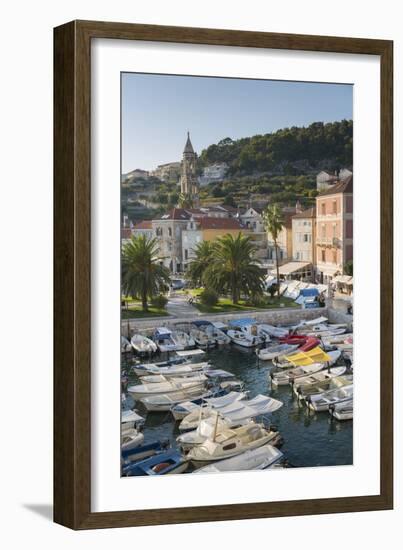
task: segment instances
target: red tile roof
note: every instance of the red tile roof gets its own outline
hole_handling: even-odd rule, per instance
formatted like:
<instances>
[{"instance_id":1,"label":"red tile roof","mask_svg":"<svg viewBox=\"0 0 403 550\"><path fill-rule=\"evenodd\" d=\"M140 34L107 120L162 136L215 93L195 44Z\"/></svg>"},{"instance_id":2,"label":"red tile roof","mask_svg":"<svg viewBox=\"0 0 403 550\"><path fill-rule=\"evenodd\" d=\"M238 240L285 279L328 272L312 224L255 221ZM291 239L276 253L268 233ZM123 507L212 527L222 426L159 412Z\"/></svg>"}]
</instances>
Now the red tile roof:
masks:
<instances>
[{"instance_id":1,"label":"red tile roof","mask_svg":"<svg viewBox=\"0 0 403 550\"><path fill-rule=\"evenodd\" d=\"M309 208L292 216L294 218L315 218L316 216L316 207L312 207L310 208Z\"/></svg>"},{"instance_id":2,"label":"red tile roof","mask_svg":"<svg viewBox=\"0 0 403 550\"><path fill-rule=\"evenodd\" d=\"M200 220L200 226L202 230L209 229L229 229L227 230L236 229L240 230L243 228L237 219L231 218L219 218L205 217Z\"/></svg>"},{"instance_id":3,"label":"red tile roof","mask_svg":"<svg viewBox=\"0 0 403 550\"><path fill-rule=\"evenodd\" d=\"M331 186L327 189L319 193L318 197L327 195L331 195L341 193L353 193L353 176L351 175L345 179Z\"/></svg>"},{"instance_id":4,"label":"red tile roof","mask_svg":"<svg viewBox=\"0 0 403 550\"><path fill-rule=\"evenodd\" d=\"M145 220L136 224L133 229L135 230L142 229L152 229L152 224L151 220Z\"/></svg>"},{"instance_id":5,"label":"red tile roof","mask_svg":"<svg viewBox=\"0 0 403 550\"><path fill-rule=\"evenodd\" d=\"M189 219L190 219L191 215L184 209L180 208L174 208L167 213L161 216L160 220L180 220L185 221Z\"/></svg>"}]
</instances>

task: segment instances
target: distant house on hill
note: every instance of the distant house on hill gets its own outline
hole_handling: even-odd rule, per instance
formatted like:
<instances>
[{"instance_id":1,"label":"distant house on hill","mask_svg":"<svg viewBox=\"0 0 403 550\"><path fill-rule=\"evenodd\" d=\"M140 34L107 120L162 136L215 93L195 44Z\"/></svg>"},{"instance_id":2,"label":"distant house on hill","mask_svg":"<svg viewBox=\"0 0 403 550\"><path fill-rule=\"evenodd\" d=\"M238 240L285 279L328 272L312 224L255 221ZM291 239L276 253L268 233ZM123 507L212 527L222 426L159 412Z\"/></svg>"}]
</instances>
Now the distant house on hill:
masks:
<instances>
[{"instance_id":1,"label":"distant house on hill","mask_svg":"<svg viewBox=\"0 0 403 550\"><path fill-rule=\"evenodd\" d=\"M228 164L224 162L222 163L216 163L205 167L202 174L199 179L200 186L204 186L215 181L219 181L224 178L228 170Z\"/></svg>"},{"instance_id":2,"label":"distant house on hill","mask_svg":"<svg viewBox=\"0 0 403 550\"><path fill-rule=\"evenodd\" d=\"M127 182L134 179L139 178L147 179L149 176L149 172L141 169L137 168L123 175L123 182Z\"/></svg>"},{"instance_id":3,"label":"distant house on hill","mask_svg":"<svg viewBox=\"0 0 403 550\"><path fill-rule=\"evenodd\" d=\"M334 184L338 181L338 178L337 171L333 171L322 170L316 177L317 189L318 191L322 191L326 189L330 186Z\"/></svg>"},{"instance_id":4,"label":"distant house on hill","mask_svg":"<svg viewBox=\"0 0 403 550\"><path fill-rule=\"evenodd\" d=\"M164 181L173 181L178 182L181 172L181 162L172 162L170 163L162 164L157 166L155 170L150 173L154 176Z\"/></svg>"}]
</instances>

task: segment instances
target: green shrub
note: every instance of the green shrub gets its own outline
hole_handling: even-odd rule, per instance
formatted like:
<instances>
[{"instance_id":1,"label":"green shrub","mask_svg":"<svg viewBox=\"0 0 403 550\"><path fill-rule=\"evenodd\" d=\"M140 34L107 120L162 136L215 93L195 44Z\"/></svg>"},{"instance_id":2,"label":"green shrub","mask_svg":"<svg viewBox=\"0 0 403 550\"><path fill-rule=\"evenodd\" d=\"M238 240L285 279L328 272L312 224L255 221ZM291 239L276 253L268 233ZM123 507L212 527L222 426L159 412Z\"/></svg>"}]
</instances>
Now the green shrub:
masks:
<instances>
[{"instance_id":1,"label":"green shrub","mask_svg":"<svg viewBox=\"0 0 403 550\"><path fill-rule=\"evenodd\" d=\"M219 299L218 295L214 290L208 289L204 289L200 294L199 296L201 303L207 306L213 306L217 304Z\"/></svg>"},{"instance_id":2,"label":"green shrub","mask_svg":"<svg viewBox=\"0 0 403 550\"><path fill-rule=\"evenodd\" d=\"M249 301L250 305L251 305L254 307L264 307L267 303L267 302L264 296L260 294L256 294L251 297Z\"/></svg>"},{"instance_id":3,"label":"green shrub","mask_svg":"<svg viewBox=\"0 0 403 550\"><path fill-rule=\"evenodd\" d=\"M168 302L168 301L167 297L161 294L152 298L151 303L152 306L158 309L163 309L166 305Z\"/></svg>"}]
</instances>

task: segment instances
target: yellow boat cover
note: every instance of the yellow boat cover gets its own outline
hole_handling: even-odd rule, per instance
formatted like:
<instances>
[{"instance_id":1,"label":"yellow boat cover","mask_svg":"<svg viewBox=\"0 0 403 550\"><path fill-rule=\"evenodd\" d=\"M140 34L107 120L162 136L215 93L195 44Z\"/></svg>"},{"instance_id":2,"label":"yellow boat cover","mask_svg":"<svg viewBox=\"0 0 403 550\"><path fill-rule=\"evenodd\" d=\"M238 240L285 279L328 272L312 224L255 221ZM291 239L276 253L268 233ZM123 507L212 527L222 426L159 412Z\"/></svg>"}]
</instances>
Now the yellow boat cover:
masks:
<instances>
[{"instance_id":1,"label":"yellow boat cover","mask_svg":"<svg viewBox=\"0 0 403 550\"><path fill-rule=\"evenodd\" d=\"M316 363L326 362L330 362L331 360L330 356L326 353L318 346L307 352L298 352L291 355L285 356L285 359L291 363L296 366L305 366L310 365Z\"/></svg>"}]
</instances>

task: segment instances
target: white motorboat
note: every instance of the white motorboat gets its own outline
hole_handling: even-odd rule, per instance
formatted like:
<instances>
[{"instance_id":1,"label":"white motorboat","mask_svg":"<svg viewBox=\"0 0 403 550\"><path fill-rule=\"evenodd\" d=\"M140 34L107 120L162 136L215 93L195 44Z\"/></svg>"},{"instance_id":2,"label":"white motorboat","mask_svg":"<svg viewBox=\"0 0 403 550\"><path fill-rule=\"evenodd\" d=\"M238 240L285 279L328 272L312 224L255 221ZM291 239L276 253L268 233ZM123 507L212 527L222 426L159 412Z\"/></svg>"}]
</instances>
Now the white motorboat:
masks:
<instances>
[{"instance_id":1,"label":"white motorboat","mask_svg":"<svg viewBox=\"0 0 403 550\"><path fill-rule=\"evenodd\" d=\"M193 325L200 331L205 333L207 337L209 342L213 342L215 344L219 345L230 344L231 340L228 335L224 333L221 329L216 326L216 324L209 321L201 320L193 321Z\"/></svg>"},{"instance_id":2,"label":"white motorboat","mask_svg":"<svg viewBox=\"0 0 403 550\"><path fill-rule=\"evenodd\" d=\"M315 377L315 381L305 384L301 385L295 384L293 388L294 392L301 401L311 395L324 392L351 384L353 380L353 375L348 375L344 374L344 375L332 377L329 379L319 381L316 379L316 375L311 375Z\"/></svg>"},{"instance_id":3,"label":"white motorboat","mask_svg":"<svg viewBox=\"0 0 403 550\"><path fill-rule=\"evenodd\" d=\"M130 343L132 347L136 352L140 354L149 353L153 353L157 351L157 345L151 339L144 336L140 334L136 334L132 336Z\"/></svg>"},{"instance_id":4,"label":"white motorboat","mask_svg":"<svg viewBox=\"0 0 403 550\"><path fill-rule=\"evenodd\" d=\"M175 406L186 401L201 399L211 394L206 392L205 388L201 389L197 387L192 389L181 390L174 393L151 396L142 399L141 401L147 411L158 412L166 412L171 410Z\"/></svg>"},{"instance_id":5,"label":"white motorboat","mask_svg":"<svg viewBox=\"0 0 403 550\"><path fill-rule=\"evenodd\" d=\"M242 319L234 320L230 321L229 325L229 329L226 334L230 337L232 342L243 347L254 347L260 345L266 340L258 334L258 327L255 321L252 319L246 318L248 319Z\"/></svg>"},{"instance_id":6,"label":"white motorboat","mask_svg":"<svg viewBox=\"0 0 403 550\"><path fill-rule=\"evenodd\" d=\"M189 349L195 347L196 343L194 339L188 334L184 331L176 330L171 333L171 337L176 346L176 350L184 350Z\"/></svg>"},{"instance_id":7,"label":"white motorboat","mask_svg":"<svg viewBox=\"0 0 403 550\"><path fill-rule=\"evenodd\" d=\"M294 353L280 357L278 362L276 358L276 366L286 370L298 366L303 366L315 363L327 363L332 366L341 356L341 350L335 350L324 352L321 348L317 347L307 352L299 352L298 350Z\"/></svg>"},{"instance_id":8,"label":"white motorboat","mask_svg":"<svg viewBox=\"0 0 403 550\"><path fill-rule=\"evenodd\" d=\"M186 401L174 406L171 410L175 420L183 420L187 415L196 410L199 411L202 406L209 406L218 409L229 405L245 398L247 394L244 392L237 392L233 391L218 397L208 397L199 403L195 403L194 401Z\"/></svg>"},{"instance_id":9,"label":"white motorboat","mask_svg":"<svg viewBox=\"0 0 403 550\"><path fill-rule=\"evenodd\" d=\"M269 414L277 410L282 407L283 403L273 398L261 394L248 401L239 400L228 405L217 408L211 405L205 406L191 412L184 418L179 426L180 431L195 430L202 419L213 418L217 414L227 422L229 427L238 426L253 418Z\"/></svg>"},{"instance_id":10,"label":"white motorboat","mask_svg":"<svg viewBox=\"0 0 403 550\"><path fill-rule=\"evenodd\" d=\"M330 406L342 403L351 400L353 397L353 384L336 389L328 391L323 393L310 396L306 401L310 409L314 411L327 411Z\"/></svg>"},{"instance_id":11,"label":"white motorboat","mask_svg":"<svg viewBox=\"0 0 403 550\"><path fill-rule=\"evenodd\" d=\"M129 428L123 429L122 427L121 436L121 450L130 450L136 448L142 444L144 440L144 436L141 432L134 428Z\"/></svg>"},{"instance_id":12,"label":"white motorboat","mask_svg":"<svg viewBox=\"0 0 403 550\"><path fill-rule=\"evenodd\" d=\"M172 336L172 331L165 327L159 327L155 329L153 336L154 341L161 352L165 352L174 351L177 349L177 344L173 341Z\"/></svg>"},{"instance_id":13,"label":"white motorboat","mask_svg":"<svg viewBox=\"0 0 403 550\"><path fill-rule=\"evenodd\" d=\"M156 364L151 364L135 365L132 370L140 377L152 375L164 375L165 377L180 376L192 373L197 374L202 372L209 368L209 362L201 362L199 363L185 363L163 366L159 366Z\"/></svg>"},{"instance_id":14,"label":"white motorboat","mask_svg":"<svg viewBox=\"0 0 403 550\"><path fill-rule=\"evenodd\" d=\"M129 341L126 337L122 335L121 338L121 352L123 353L130 352L132 349L132 347Z\"/></svg>"},{"instance_id":15,"label":"white motorboat","mask_svg":"<svg viewBox=\"0 0 403 550\"><path fill-rule=\"evenodd\" d=\"M213 431L210 437L205 440L201 445L194 446L189 452L187 459L197 462L206 462L220 460L238 455L246 451L254 449L271 442L274 443L279 440L279 433L275 431L269 431L265 429L263 425L252 422L238 428L232 429L227 428L219 429L217 421L213 426Z\"/></svg>"},{"instance_id":16,"label":"white motorboat","mask_svg":"<svg viewBox=\"0 0 403 550\"><path fill-rule=\"evenodd\" d=\"M269 377L273 386L286 385L296 381L299 378L305 377L321 371L327 367L322 363L315 363L310 365L298 367L279 372L270 372Z\"/></svg>"},{"instance_id":17,"label":"white motorboat","mask_svg":"<svg viewBox=\"0 0 403 550\"><path fill-rule=\"evenodd\" d=\"M185 379L182 381L175 381L175 382L168 380L162 382L147 384L141 384L128 387L127 391L132 398L141 400L147 397L161 395L168 395L180 392L186 392L189 390L201 390L206 386L207 377L202 374L191 378Z\"/></svg>"},{"instance_id":18,"label":"white motorboat","mask_svg":"<svg viewBox=\"0 0 403 550\"><path fill-rule=\"evenodd\" d=\"M287 336L289 334L289 330L288 328L278 327L271 325L263 323L258 325L258 331L260 336L262 336L270 338L270 337L279 338Z\"/></svg>"},{"instance_id":19,"label":"white motorboat","mask_svg":"<svg viewBox=\"0 0 403 550\"><path fill-rule=\"evenodd\" d=\"M122 429L130 428L134 428L143 425L146 420L134 410L127 409L121 411L121 417Z\"/></svg>"},{"instance_id":20,"label":"white motorboat","mask_svg":"<svg viewBox=\"0 0 403 550\"><path fill-rule=\"evenodd\" d=\"M197 327L190 329L190 335L194 340L199 347L203 348L207 348L212 347L216 345L215 339L211 336L210 336L203 330Z\"/></svg>"},{"instance_id":21,"label":"white motorboat","mask_svg":"<svg viewBox=\"0 0 403 550\"><path fill-rule=\"evenodd\" d=\"M340 367L326 368L316 373L299 378L298 378L293 381L294 390L304 386L317 382L329 381L333 378L339 377L344 374L346 370L346 366L338 366Z\"/></svg>"},{"instance_id":22,"label":"white motorboat","mask_svg":"<svg viewBox=\"0 0 403 550\"><path fill-rule=\"evenodd\" d=\"M270 360L284 356L290 354L298 348L297 344L293 345L287 344L275 344L255 351L260 360Z\"/></svg>"},{"instance_id":23,"label":"white motorboat","mask_svg":"<svg viewBox=\"0 0 403 550\"><path fill-rule=\"evenodd\" d=\"M203 380L207 380L206 374L202 371L196 373L191 371L189 372L181 373L175 376L166 376L162 374L154 374L146 376L142 376L139 381L143 384L151 384L168 382L181 384L183 382L191 381L195 381L198 379Z\"/></svg>"},{"instance_id":24,"label":"white motorboat","mask_svg":"<svg viewBox=\"0 0 403 550\"><path fill-rule=\"evenodd\" d=\"M353 399L338 403L329 407L329 413L335 418L340 421L349 420L353 419Z\"/></svg>"},{"instance_id":25,"label":"white motorboat","mask_svg":"<svg viewBox=\"0 0 403 550\"><path fill-rule=\"evenodd\" d=\"M241 454L234 457L225 459L203 467L198 469L193 472L194 474L211 473L220 473L225 472L261 470L268 468L279 462L283 459L283 453L275 447L269 444L267 444L255 449L246 451Z\"/></svg>"}]
</instances>

